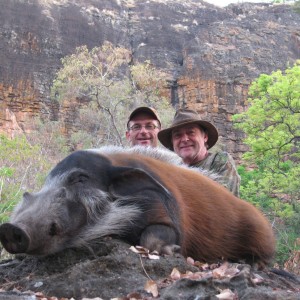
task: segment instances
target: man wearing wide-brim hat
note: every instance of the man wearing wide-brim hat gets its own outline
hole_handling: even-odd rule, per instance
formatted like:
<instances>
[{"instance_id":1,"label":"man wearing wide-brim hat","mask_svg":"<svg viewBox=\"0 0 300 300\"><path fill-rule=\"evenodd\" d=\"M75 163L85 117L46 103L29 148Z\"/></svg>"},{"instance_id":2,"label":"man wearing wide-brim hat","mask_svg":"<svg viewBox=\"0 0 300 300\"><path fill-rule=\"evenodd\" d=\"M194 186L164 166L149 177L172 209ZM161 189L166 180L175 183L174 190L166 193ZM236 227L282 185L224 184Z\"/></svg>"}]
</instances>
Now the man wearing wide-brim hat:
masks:
<instances>
[{"instance_id":1,"label":"man wearing wide-brim hat","mask_svg":"<svg viewBox=\"0 0 300 300\"><path fill-rule=\"evenodd\" d=\"M177 153L183 160L186 164L193 167L197 167L211 171L218 175L218 181L230 190L234 194L239 197L239 193L240 177L237 172L235 164L233 159L229 153L222 151L213 152L208 150L212 148L216 143L218 139L218 132L214 125L207 121L201 119L196 111L188 109L178 109L175 114L174 119L170 127L160 131L158 134L158 138L161 144L167 148Z\"/></svg>"}]
</instances>

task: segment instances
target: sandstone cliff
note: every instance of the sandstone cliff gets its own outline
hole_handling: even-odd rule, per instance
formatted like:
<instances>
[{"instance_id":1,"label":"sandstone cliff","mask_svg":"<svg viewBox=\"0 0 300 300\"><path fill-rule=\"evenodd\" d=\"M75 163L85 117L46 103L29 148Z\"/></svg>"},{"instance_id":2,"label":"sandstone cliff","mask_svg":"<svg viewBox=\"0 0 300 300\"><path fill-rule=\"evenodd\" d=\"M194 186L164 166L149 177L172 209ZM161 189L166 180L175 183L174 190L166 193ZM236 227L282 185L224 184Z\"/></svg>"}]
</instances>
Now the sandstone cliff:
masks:
<instances>
[{"instance_id":1,"label":"sandstone cliff","mask_svg":"<svg viewBox=\"0 0 300 300\"><path fill-rule=\"evenodd\" d=\"M60 59L74 51L75 47L85 44L90 48L100 45L106 40L129 49L133 52L133 62L149 60L156 66L165 70L169 75L169 93L171 103L175 106L187 105L198 110L209 120L213 121L220 131L221 141L225 142L227 149L237 157L245 149L241 141L240 133L232 129L231 116L243 110L246 104L248 86L252 80L262 73L269 73L277 69L285 69L288 64L300 58L300 15L295 13L289 5L250 4L245 3L219 8L200 0L101 0L11 0L0 3L0 33L1 37L0 54L0 131L13 135L18 131L30 130L30 118L37 114L47 115L52 119L65 118L68 122L72 122L72 112L62 112L58 104L50 99L49 91L54 75L61 65Z\"/></svg>"}]
</instances>

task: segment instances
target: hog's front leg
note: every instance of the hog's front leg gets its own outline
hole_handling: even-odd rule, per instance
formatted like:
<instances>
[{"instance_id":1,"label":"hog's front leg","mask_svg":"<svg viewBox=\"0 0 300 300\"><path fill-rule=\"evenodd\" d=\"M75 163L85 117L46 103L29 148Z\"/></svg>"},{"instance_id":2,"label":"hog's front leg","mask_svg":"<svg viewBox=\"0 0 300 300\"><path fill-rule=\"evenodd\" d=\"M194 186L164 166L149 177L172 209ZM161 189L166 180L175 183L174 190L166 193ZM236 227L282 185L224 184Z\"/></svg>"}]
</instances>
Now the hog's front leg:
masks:
<instances>
[{"instance_id":1,"label":"hog's front leg","mask_svg":"<svg viewBox=\"0 0 300 300\"><path fill-rule=\"evenodd\" d=\"M146 227L141 236L140 241L140 245L151 251L149 252L156 251L162 255L173 255L176 253L180 253L179 238L174 229L168 226L164 225L156 224L158 225L150 225Z\"/></svg>"}]
</instances>

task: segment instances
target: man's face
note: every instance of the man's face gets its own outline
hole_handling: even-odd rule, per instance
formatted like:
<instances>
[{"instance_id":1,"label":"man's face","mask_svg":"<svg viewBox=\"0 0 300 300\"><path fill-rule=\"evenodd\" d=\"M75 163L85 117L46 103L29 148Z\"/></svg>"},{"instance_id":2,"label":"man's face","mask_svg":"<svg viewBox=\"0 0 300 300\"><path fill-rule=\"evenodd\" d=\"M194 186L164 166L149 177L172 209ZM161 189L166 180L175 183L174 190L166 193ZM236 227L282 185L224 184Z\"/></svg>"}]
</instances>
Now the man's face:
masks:
<instances>
[{"instance_id":1,"label":"man's face","mask_svg":"<svg viewBox=\"0 0 300 300\"><path fill-rule=\"evenodd\" d=\"M208 139L207 134L196 125L187 125L174 129L172 132L172 140L174 151L182 158L184 162L190 165L197 162L202 160L206 157L207 153L207 149L205 145Z\"/></svg>"},{"instance_id":2,"label":"man's face","mask_svg":"<svg viewBox=\"0 0 300 300\"><path fill-rule=\"evenodd\" d=\"M126 137L129 142L131 146L139 145L146 146L157 147L158 143L158 139L157 135L160 130L160 126L159 122L150 115L143 113L139 113L132 118L128 125L130 127L126 133Z\"/></svg>"}]
</instances>

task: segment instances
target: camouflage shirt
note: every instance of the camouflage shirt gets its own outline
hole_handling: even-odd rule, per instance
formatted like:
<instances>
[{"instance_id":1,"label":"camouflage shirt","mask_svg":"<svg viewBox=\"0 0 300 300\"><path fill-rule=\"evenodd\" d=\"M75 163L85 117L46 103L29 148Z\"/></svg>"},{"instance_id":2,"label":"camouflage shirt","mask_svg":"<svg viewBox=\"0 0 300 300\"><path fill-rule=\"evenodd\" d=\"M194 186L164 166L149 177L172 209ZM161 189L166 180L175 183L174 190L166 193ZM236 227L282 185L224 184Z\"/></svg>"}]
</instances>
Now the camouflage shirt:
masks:
<instances>
[{"instance_id":1,"label":"camouflage shirt","mask_svg":"<svg viewBox=\"0 0 300 300\"><path fill-rule=\"evenodd\" d=\"M220 183L233 193L235 196L239 197L240 177L237 172L236 166L234 161L232 157L229 153L221 151L214 153L209 153L207 157L203 160L190 166L195 167L199 167L216 173L220 177L216 180Z\"/></svg>"}]
</instances>

